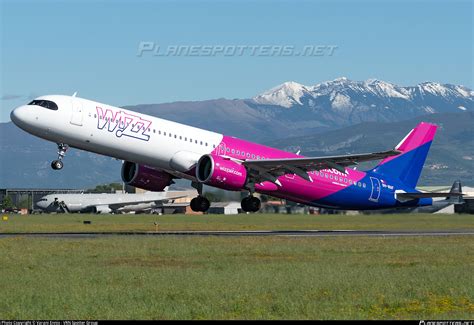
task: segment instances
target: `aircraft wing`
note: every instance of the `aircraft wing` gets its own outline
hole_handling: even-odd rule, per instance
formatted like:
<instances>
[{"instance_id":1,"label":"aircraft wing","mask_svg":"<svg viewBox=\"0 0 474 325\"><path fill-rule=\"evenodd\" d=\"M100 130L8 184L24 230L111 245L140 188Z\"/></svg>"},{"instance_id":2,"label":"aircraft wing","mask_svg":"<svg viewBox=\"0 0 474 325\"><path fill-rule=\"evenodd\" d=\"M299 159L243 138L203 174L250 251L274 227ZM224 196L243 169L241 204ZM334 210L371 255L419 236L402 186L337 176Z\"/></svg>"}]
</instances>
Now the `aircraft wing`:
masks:
<instances>
[{"instance_id":1,"label":"aircraft wing","mask_svg":"<svg viewBox=\"0 0 474 325\"><path fill-rule=\"evenodd\" d=\"M288 158L276 159L254 160L246 160L241 163L252 171L254 175L258 175L257 179L272 181L277 183L277 177L288 173L295 174L309 181L312 181L307 172L309 171L327 169L335 169L345 174L345 167L359 164L357 163L374 160L378 160L397 155L402 151L394 150L390 150L382 152L333 156L315 157Z\"/></svg>"},{"instance_id":2,"label":"aircraft wing","mask_svg":"<svg viewBox=\"0 0 474 325\"><path fill-rule=\"evenodd\" d=\"M120 202L109 204L108 205L110 209L115 210L116 210L123 207L131 205L135 205L154 202L157 203L161 203L164 201L166 201L187 197L187 195L182 194L180 195L172 195L161 198L157 198L148 200L144 200L136 201L138 200L126 202Z\"/></svg>"}]
</instances>

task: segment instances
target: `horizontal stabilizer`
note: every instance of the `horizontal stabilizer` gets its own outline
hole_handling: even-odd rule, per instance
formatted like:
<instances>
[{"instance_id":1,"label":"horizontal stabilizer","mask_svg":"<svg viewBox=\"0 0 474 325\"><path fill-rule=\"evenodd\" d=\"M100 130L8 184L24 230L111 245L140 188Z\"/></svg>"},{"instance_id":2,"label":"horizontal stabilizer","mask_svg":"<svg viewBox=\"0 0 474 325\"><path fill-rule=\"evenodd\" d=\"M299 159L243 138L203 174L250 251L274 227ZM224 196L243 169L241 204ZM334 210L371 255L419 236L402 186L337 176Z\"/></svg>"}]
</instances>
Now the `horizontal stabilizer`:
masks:
<instances>
[{"instance_id":1,"label":"horizontal stabilizer","mask_svg":"<svg viewBox=\"0 0 474 325\"><path fill-rule=\"evenodd\" d=\"M400 201L405 201L424 198L445 197L443 198L450 197L461 197L464 195L461 193L452 193L448 192L442 193L423 193L418 192L414 193L396 193L396 199Z\"/></svg>"}]
</instances>

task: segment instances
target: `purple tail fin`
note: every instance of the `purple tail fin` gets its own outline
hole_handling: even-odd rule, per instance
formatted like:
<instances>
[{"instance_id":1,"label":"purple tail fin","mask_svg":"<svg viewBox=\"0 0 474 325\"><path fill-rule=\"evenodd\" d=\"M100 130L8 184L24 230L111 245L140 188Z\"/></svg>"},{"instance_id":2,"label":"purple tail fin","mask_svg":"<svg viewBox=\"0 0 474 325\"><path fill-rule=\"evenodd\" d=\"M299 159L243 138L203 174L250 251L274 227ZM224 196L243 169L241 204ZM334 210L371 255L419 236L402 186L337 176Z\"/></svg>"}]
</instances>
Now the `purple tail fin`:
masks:
<instances>
[{"instance_id":1,"label":"purple tail fin","mask_svg":"<svg viewBox=\"0 0 474 325\"><path fill-rule=\"evenodd\" d=\"M437 126L426 122L420 122L395 148L403 153L396 156L389 157L380 162L372 171L376 173L382 174L393 178L397 178L410 187L415 188L420 175L431 144L436 132Z\"/></svg>"}]
</instances>

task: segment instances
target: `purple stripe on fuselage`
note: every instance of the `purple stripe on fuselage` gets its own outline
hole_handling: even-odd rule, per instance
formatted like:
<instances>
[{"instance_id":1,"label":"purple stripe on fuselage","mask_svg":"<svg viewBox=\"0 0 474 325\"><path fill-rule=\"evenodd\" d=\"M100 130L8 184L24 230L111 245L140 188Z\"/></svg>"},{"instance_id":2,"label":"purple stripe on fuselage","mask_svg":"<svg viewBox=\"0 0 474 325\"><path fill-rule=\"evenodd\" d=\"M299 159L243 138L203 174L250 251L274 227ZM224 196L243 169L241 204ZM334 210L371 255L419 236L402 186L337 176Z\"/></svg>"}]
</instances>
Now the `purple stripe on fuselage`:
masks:
<instances>
[{"instance_id":1,"label":"purple stripe on fuselage","mask_svg":"<svg viewBox=\"0 0 474 325\"><path fill-rule=\"evenodd\" d=\"M317 200L333 194L349 187L353 184L361 180L367 173L351 169L346 169L346 175L335 170L323 170L308 173L314 181L312 182L305 180L300 177L293 174L287 174L278 178L282 186L277 186L270 182L266 182L256 185L256 190L259 192L282 198L287 198L293 201L310 204ZM303 156L247 141L232 137L224 136L222 142L212 152L213 155L226 156L241 160L254 159L302 158Z\"/></svg>"}]
</instances>

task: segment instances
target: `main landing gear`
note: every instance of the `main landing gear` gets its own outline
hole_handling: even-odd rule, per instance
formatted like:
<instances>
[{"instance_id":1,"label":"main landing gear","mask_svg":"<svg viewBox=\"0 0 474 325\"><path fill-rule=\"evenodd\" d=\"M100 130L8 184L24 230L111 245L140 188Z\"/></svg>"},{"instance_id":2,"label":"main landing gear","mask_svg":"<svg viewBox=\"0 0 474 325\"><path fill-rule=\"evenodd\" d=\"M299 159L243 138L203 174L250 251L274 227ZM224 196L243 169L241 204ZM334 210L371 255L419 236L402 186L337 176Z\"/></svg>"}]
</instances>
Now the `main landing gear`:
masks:
<instances>
[{"instance_id":1,"label":"main landing gear","mask_svg":"<svg viewBox=\"0 0 474 325\"><path fill-rule=\"evenodd\" d=\"M246 212L256 212L260 209L261 205L261 201L258 198L251 195L247 197L246 196L243 200L242 198L241 204L242 210Z\"/></svg>"},{"instance_id":2,"label":"main landing gear","mask_svg":"<svg viewBox=\"0 0 474 325\"><path fill-rule=\"evenodd\" d=\"M203 196L199 196L194 198L193 198L190 203L191 209L196 212L205 212L209 209L210 205L210 203L208 199Z\"/></svg>"},{"instance_id":3,"label":"main landing gear","mask_svg":"<svg viewBox=\"0 0 474 325\"><path fill-rule=\"evenodd\" d=\"M210 205L209 200L202 195L202 187L203 187L202 183L192 182L191 184L198 192L198 196L192 199L190 203L191 209L196 212L205 212L209 209ZM250 195L241 200L241 204L242 210L246 212L257 212L261 207L261 202L259 198L253 196L251 191Z\"/></svg>"},{"instance_id":4,"label":"main landing gear","mask_svg":"<svg viewBox=\"0 0 474 325\"><path fill-rule=\"evenodd\" d=\"M68 148L68 146L67 144L59 143L57 144L58 148L58 159L53 161L51 164L52 169L57 170L59 170L63 168L63 164L62 160L64 157Z\"/></svg>"},{"instance_id":5,"label":"main landing gear","mask_svg":"<svg viewBox=\"0 0 474 325\"><path fill-rule=\"evenodd\" d=\"M205 212L209 209L210 205L210 203L208 199L203 196L202 195L202 187L203 187L202 183L192 182L192 187L196 188L198 192L198 196L192 199L190 203L191 209L196 212Z\"/></svg>"}]
</instances>

